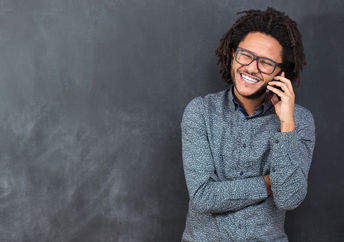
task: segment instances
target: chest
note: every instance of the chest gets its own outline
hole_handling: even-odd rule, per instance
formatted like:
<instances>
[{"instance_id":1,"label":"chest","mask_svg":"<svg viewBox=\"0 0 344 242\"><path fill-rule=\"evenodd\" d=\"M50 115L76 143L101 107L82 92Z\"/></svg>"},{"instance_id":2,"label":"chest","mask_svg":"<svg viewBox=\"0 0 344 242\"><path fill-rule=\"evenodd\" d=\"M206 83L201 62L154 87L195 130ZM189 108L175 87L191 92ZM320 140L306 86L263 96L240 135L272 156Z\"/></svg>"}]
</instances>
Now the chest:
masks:
<instances>
[{"instance_id":1,"label":"chest","mask_svg":"<svg viewBox=\"0 0 344 242\"><path fill-rule=\"evenodd\" d=\"M214 115L209 117L207 121L207 130L210 146L212 153L215 170L220 180L230 180L263 175L267 173L269 169L270 141L275 133L279 132L280 124L278 117L274 114L256 117L251 119L246 119L240 112L235 115Z\"/></svg>"}]
</instances>

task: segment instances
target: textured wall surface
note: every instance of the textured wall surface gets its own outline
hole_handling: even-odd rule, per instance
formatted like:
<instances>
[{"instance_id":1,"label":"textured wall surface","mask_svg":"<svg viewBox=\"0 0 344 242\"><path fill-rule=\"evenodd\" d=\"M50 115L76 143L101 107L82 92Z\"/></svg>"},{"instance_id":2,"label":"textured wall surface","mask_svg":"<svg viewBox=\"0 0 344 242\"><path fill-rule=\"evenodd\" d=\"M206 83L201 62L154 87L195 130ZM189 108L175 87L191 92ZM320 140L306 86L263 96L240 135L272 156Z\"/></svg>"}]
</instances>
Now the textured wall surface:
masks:
<instances>
[{"instance_id":1,"label":"textured wall surface","mask_svg":"<svg viewBox=\"0 0 344 242\"><path fill-rule=\"evenodd\" d=\"M297 22L303 35L307 61L300 90L296 90L297 102L312 111L316 121L317 142L309 178L308 196L301 206L287 215L286 229L291 241L344 241L343 178L343 103L344 5L343 1L300 0L296 1L170 0L0 0L0 242L115 241L179 241L183 232L188 200L182 167L180 132L180 121L185 106L193 97L222 90L227 86L220 80L214 52L222 36L234 22L238 11L253 8L265 9L268 5L285 12Z\"/></svg>"}]
</instances>

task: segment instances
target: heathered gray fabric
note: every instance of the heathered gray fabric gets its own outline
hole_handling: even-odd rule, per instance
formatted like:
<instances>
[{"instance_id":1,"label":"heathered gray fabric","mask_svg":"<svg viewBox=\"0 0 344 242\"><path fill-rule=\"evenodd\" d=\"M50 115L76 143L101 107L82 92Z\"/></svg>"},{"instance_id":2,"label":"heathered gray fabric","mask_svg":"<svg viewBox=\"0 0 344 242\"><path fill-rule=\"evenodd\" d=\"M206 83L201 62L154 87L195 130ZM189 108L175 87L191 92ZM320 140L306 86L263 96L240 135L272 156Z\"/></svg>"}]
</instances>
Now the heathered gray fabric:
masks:
<instances>
[{"instance_id":1,"label":"heathered gray fabric","mask_svg":"<svg viewBox=\"0 0 344 242\"><path fill-rule=\"evenodd\" d=\"M245 116L233 101L232 87L217 93L209 94L204 97L195 97L185 108L181 124L182 133L183 163L186 182L190 200L185 229L183 234L182 241L195 241L199 242L214 241L289 241L284 231L285 211L293 209L300 205L307 193L307 178L315 143L315 128L313 116L310 111L299 105L295 104L294 117L296 128L293 132L280 132L280 122L271 103L266 101L256 109L255 115ZM270 178L273 195L267 196L266 186L263 178L264 174L270 174Z\"/></svg>"}]
</instances>

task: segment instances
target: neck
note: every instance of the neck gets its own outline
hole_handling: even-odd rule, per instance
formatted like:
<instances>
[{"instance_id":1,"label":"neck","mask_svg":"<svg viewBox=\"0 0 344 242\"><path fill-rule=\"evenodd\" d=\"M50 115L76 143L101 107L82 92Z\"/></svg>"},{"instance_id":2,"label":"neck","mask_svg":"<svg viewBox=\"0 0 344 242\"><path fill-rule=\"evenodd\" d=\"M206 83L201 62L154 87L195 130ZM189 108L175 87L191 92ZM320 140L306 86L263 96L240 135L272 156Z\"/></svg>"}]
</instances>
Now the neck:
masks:
<instances>
[{"instance_id":1,"label":"neck","mask_svg":"<svg viewBox=\"0 0 344 242\"><path fill-rule=\"evenodd\" d=\"M239 103L245 110L249 115L250 115L254 114L254 110L264 101L265 97L265 92L260 96L259 96L256 98L247 98L243 96L239 95L239 94L236 89L237 88L233 88L234 92L233 93L235 97Z\"/></svg>"}]
</instances>

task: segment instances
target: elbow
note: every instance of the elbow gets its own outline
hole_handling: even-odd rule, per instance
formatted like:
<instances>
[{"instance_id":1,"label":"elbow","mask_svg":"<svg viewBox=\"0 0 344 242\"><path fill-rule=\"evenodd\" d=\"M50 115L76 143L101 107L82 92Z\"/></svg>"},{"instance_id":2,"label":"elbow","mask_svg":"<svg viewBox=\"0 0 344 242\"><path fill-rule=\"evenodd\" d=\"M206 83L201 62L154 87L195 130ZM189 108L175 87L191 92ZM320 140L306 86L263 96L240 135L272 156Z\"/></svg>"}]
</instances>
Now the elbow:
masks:
<instances>
[{"instance_id":1,"label":"elbow","mask_svg":"<svg viewBox=\"0 0 344 242\"><path fill-rule=\"evenodd\" d=\"M302 203L306 196L307 192L307 186L304 186L290 192L279 191L274 194L273 192L273 195L274 201L277 207L282 210L291 210L295 209Z\"/></svg>"},{"instance_id":2,"label":"elbow","mask_svg":"<svg viewBox=\"0 0 344 242\"><path fill-rule=\"evenodd\" d=\"M204 204L201 203L194 200L191 200L192 207L195 208L193 209L199 213L210 213L212 212L211 209Z\"/></svg>"},{"instance_id":3,"label":"elbow","mask_svg":"<svg viewBox=\"0 0 344 242\"><path fill-rule=\"evenodd\" d=\"M213 206L209 203L211 203L212 199L207 198L206 195L202 194L201 190L200 192L199 190L191 199L191 204L192 206L197 212L202 213L214 213L213 208L212 210Z\"/></svg>"},{"instance_id":4,"label":"elbow","mask_svg":"<svg viewBox=\"0 0 344 242\"><path fill-rule=\"evenodd\" d=\"M210 190L208 186L203 186L194 193L192 197L190 197L190 200L192 208L199 213L207 214L211 213L211 214L223 212L224 208L222 205L217 202L219 198L218 195L213 192L211 188Z\"/></svg>"}]
</instances>

